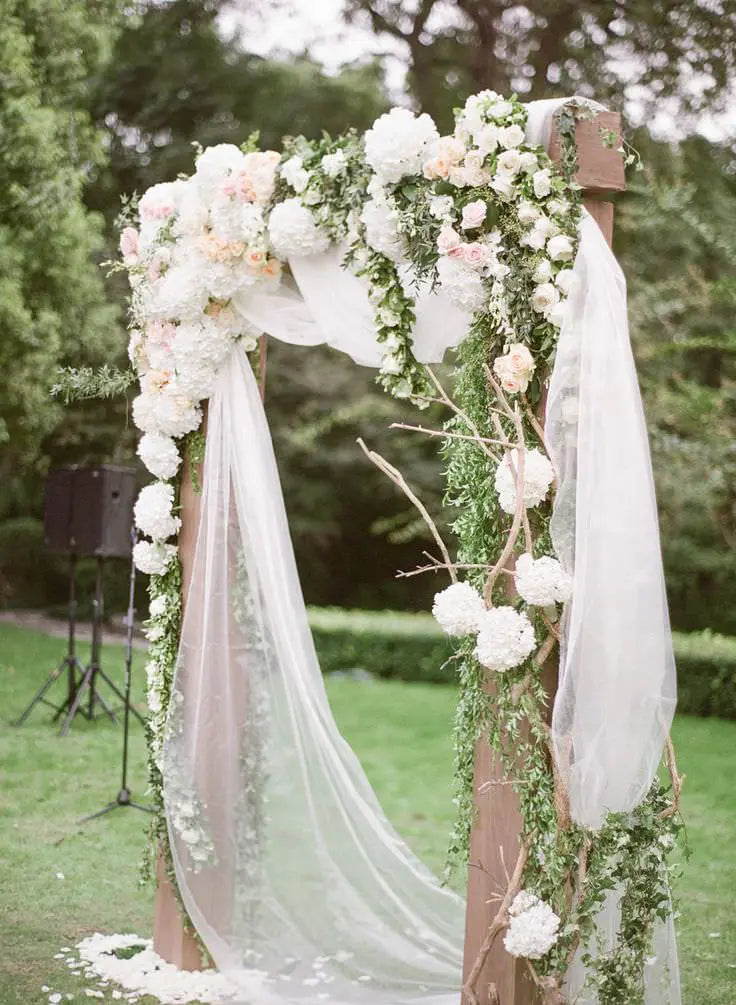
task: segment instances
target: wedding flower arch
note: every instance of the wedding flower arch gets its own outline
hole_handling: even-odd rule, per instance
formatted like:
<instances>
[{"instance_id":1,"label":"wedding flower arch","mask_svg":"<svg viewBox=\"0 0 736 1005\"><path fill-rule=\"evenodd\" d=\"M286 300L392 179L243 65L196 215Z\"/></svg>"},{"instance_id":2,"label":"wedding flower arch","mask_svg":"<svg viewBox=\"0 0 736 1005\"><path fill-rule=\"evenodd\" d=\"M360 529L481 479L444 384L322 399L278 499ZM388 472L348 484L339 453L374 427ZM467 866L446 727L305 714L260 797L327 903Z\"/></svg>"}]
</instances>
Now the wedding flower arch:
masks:
<instances>
[{"instance_id":1,"label":"wedding flower arch","mask_svg":"<svg viewBox=\"0 0 736 1005\"><path fill-rule=\"evenodd\" d=\"M433 613L455 644L453 662L461 686L455 729L457 818L449 858L464 862L473 815L473 762L476 743L486 735L519 799L523 820L519 857L485 942L502 933L506 952L522 958L546 1002L679 1003L666 854L674 843L680 782L671 756L672 793L656 778L674 707L674 677L647 443L629 347L622 277L593 221L583 211L575 178L574 116L596 114L585 103L529 106L485 90L458 109L453 135L440 136L431 118L394 107L363 135L285 140L284 154L225 144L199 151L192 176L149 188L125 219L120 248L132 289L130 358L141 384L132 415L142 434L138 454L156 481L143 489L135 506L137 567L150 575L148 692L151 780L158 811L152 835L164 847L188 913L217 964L248 992L290 1000L451 1000L461 984L462 902L430 876L391 829L329 713L303 610L268 433L248 358L263 333L304 345L327 342L377 370L386 391L422 406L439 399L450 412L441 436L458 550L454 561L432 525L441 553L429 568L448 572L452 583L436 595ZM200 529L185 614L182 610L177 501L184 454L193 473L204 460ZM542 671L560 641L560 680L549 725ZM449 395L429 366L451 348L457 353L456 385ZM544 150L553 111L565 144L561 167ZM620 558L635 545L638 570L633 583ZM462 990L477 1003L474 967ZM400 473L366 451L401 487ZM207 446L199 427L208 401Z\"/></svg>"}]
</instances>

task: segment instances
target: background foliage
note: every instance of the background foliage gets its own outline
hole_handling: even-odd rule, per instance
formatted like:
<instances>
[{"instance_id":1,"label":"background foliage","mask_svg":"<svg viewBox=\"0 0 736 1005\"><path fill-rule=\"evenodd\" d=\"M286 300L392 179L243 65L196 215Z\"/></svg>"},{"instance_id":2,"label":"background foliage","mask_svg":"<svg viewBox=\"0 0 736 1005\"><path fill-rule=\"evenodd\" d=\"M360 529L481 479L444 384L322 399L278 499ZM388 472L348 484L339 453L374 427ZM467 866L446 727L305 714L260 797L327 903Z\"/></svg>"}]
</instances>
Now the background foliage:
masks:
<instances>
[{"instance_id":1,"label":"background foliage","mask_svg":"<svg viewBox=\"0 0 736 1005\"><path fill-rule=\"evenodd\" d=\"M63 569L44 556L40 523L43 477L50 464L134 458L125 403L87 403L63 414L47 393L58 364L124 363L124 288L119 278L104 282L99 262L115 253L113 224L122 197L192 167L192 143L238 142L260 127L262 144L278 146L281 135L365 128L389 105L381 62L370 59L330 76L310 57L264 59L249 52L248 37L225 38L218 26L223 0L171 0L161 3L0 0L0 245L3 255L0 304L0 601L15 606L55 603L63 596ZM736 611L724 600L736 589L734 330L736 170L731 142L710 143L691 132L696 112L725 103L733 75L736 4L662 4L648 0L632 5L539 0L510 8L504 2L349 0L348 16L400 47L409 63L408 84L417 105L446 125L454 103L484 85L537 97L580 91L654 115L668 110L685 136L678 144L660 142L641 129L634 138L646 165L618 202L615 245L629 282L632 330L653 448L668 583L674 626L736 633ZM426 608L437 584L433 576L397 582L394 570L413 566L425 540L399 494L365 460L354 443L357 434L399 464L435 514L440 511L440 463L430 443L386 427L403 416L373 383L373 374L330 350L270 344L268 406L305 593L311 603L371 608ZM125 595L125 569L111 575L109 608ZM267 17L271 4L240 3L244 10Z\"/></svg>"}]
</instances>

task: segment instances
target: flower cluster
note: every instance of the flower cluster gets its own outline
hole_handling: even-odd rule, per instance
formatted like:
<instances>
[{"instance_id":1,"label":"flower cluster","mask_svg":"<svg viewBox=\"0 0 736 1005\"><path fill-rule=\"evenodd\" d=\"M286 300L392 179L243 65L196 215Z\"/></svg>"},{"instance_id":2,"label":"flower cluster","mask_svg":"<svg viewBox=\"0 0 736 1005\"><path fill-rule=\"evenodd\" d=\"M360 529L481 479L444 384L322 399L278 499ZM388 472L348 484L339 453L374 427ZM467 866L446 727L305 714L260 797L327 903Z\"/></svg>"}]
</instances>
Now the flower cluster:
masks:
<instances>
[{"instance_id":1,"label":"flower cluster","mask_svg":"<svg viewBox=\"0 0 736 1005\"><path fill-rule=\"evenodd\" d=\"M550 906L535 895L525 890L521 890L514 899L509 909L509 923L504 939L504 947L512 956L538 960L547 954L558 940L560 919Z\"/></svg>"},{"instance_id":2,"label":"flower cluster","mask_svg":"<svg viewBox=\"0 0 736 1005\"><path fill-rule=\"evenodd\" d=\"M531 605L545 607L559 603L564 603L570 596L572 589L572 579L562 567L557 559L550 556L543 556L535 560L532 555L525 553L517 559L515 567L515 578L516 590L525 602Z\"/></svg>"},{"instance_id":3,"label":"flower cluster","mask_svg":"<svg viewBox=\"0 0 736 1005\"><path fill-rule=\"evenodd\" d=\"M509 394L513 394L526 392L536 366L533 358L528 348L524 345L516 343L507 346L505 353L497 357L493 365L493 371L498 377L503 390Z\"/></svg>"},{"instance_id":4,"label":"flower cluster","mask_svg":"<svg viewBox=\"0 0 736 1005\"><path fill-rule=\"evenodd\" d=\"M475 654L482 666L497 672L504 672L518 666L526 660L534 650L536 643L534 629L527 615L509 606L503 606L487 609L483 599L469 583L457 582L435 595L432 613L445 632L452 636L477 635Z\"/></svg>"},{"instance_id":5,"label":"flower cluster","mask_svg":"<svg viewBox=\"0 0 736 1005\"><path fill-rule=\"evenodd\" d=\"M535 447L524 452L523 461L523 501L525 508L536 507L544 500L554 479L554 470L547 456ZM508 514L515 514L517 499L517 482L519 459L519 451L515 448L506 454L496 470L494 483L501 509Z\"/></svg>"}]
</instances>

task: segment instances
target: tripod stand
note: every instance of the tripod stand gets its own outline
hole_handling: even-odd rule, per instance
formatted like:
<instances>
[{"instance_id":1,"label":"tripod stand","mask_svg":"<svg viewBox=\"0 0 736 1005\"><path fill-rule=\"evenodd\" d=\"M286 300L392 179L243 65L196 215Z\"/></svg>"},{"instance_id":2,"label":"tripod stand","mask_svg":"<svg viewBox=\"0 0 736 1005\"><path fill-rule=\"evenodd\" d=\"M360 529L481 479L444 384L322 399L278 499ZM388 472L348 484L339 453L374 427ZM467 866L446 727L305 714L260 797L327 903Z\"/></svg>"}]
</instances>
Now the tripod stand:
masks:
<instances>
[{"instance_id":1,"label":"tripod stand","mask_svg":"<svg viewBox=\"0 0 736 1005\"><path fill-rule=\"evenodd\" d=\"M85 669L60 730L60 736L66 735L75 716L80 710L89 720L94 717L95 704L99 702L104 712L114 722L118 722L115 714L95 688L99 675L123 703L126 719L129 711L129 701L102 669L100 659L100 653L102 637L103 603L103 576L104 558L98 555L97 560L95 595L93 606L92 635L90 662ZM81 706L86 695L88 708L84 711ZM143 724L143 719L134 708L134 713ZM128 630L132 646L132 625Z\"/></svg>"},{"instance_id":2,"label":"tripod stand","mask_svg":"<svg viewBox=\"0 0 736 1005\"><path fill-rule=\"evenodd\" d=\"M129 719L131 709L143 723L140 715L131 707L130 699L133 640L133 633L135 609L134 605L135 583L135 563L131 560L131 567L129 587L129 601L126 619L126 647L124 693L123 700L124 706L122 770L121 786L116 798L101 809L80 819L81 823L104 815L119 807L128 806L146 812L153 812L150 808L133 802L127 781L129 726ZM136 534L134 526L131 530L131 541L135 546Z\"/></svg>"},{"instance_id":3,"label":"tripod stand","mask_svg":"<svg viewBox=\"0 0 736 1005\"><path fill-rule=\"evenodd\" d=\"M77 690L77 674L84 675L84 669L76 654L75 645L76 613L77 609L76 592L76 554L72 553L69 559L68 631L67 642L67 653L58 666L54 669L18 719L12 725L19 726L23 724L37 704L44 704L54 709L53 721L57 720L73 704ZM67 674L67 697L58 707L46 698L46 694L59 677L63 675L65 670Z\"/></svg>"}]
</instances>

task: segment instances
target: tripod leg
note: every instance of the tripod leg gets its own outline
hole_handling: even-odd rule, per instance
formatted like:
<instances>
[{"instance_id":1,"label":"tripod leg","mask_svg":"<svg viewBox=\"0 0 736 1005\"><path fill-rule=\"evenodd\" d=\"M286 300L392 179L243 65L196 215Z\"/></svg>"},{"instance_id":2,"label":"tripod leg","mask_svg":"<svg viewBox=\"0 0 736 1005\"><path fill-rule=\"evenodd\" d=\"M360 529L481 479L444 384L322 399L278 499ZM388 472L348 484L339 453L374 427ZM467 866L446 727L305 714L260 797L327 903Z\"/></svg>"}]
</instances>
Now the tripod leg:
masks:
<instances>
[{"instance_id":1,"label":"tripod leg","mask_svg":"<svg viewBox=\"0 0 736 1005\"><path fill-rule=\"evenodd\" d=\"M97 673L100 675L108 686L122 702L124 706L128 705L133 714L138 718L142 725L145 725L145 720L130 702L129 696L127 697L103 671L104 670L98 669Z\"/></svg>"},{"instance_id":2,"label":"tripod leg","mask_svg":"<svg viewBox=\"0 0 736 1005\"><path fill-rule=\"evenodd\" d=\"M94 702L98 703L102 707L103 711L113 722L117 724L118 720L113 710L93 685L91 692L91 696ZM97 670L95 675L101 674L101 670Z\"/></svg>"},{"instance_id":3,"label":"tripod leg","mask_svg":"<svg viewBox=\"0 0 736 1005\"><path fill-rule=\"evenodd\" d=\"M19 726L24 723L37 703L41 702L44 698L45 694L62 673L66 664L66 661L53 670L48 678L34 696L19 718L13 722L13 726Z\"/></svg>"},{"instance_id":4,"label":"tripod leg","mask_svg":"<svg viewBox=\"0 0 736 1005\"><path fill-rule=\"evenodd\" d=\"M82 679L78 687L73 701L65 718L59 733L60 736L66 736L72 721L79 710L85 691L91 687L91 683L94 671L92 665L86 670Z\"/></svg>"}]
</instances>

